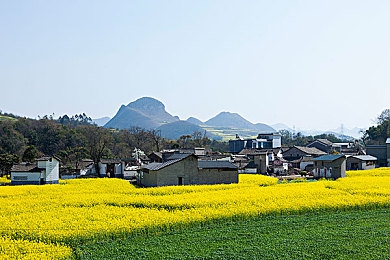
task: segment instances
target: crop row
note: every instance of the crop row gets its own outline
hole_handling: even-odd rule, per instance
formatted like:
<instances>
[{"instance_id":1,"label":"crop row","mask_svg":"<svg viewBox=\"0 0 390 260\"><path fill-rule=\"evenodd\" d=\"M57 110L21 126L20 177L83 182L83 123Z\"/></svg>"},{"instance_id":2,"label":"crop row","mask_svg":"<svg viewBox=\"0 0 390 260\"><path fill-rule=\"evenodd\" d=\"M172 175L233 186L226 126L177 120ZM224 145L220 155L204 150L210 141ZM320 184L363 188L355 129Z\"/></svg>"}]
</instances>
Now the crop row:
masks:
<instances>
[{"instance_id":1,"label":"crop row","mask_svg":"<svg viewBox=\"0 0 390 260\"><path fill-rule=\"evenodd\" d=\"M349 172L348 177L334 181L303 182L286 184L278 184L276 179L260 175L240 175L239 184L223 185L208 185L150 188L136 188L124 180L114 179L81 179L64 181L59 185L31 186L12 186L0 187L0 209L2 213L0 217L1 235L4 239L26 243L26 248L42 245L59 246L65 250L85 242L98 241L115 237L126 237L133 234L151 233L209 222L217 222L223 219L245 219L265 215L274 215L322 211L345 210L353 208L381 208L390 206L390 169L377 169L363 172ZM0 256L8 251L0 247Z\"/></svg>"}]
</instances>

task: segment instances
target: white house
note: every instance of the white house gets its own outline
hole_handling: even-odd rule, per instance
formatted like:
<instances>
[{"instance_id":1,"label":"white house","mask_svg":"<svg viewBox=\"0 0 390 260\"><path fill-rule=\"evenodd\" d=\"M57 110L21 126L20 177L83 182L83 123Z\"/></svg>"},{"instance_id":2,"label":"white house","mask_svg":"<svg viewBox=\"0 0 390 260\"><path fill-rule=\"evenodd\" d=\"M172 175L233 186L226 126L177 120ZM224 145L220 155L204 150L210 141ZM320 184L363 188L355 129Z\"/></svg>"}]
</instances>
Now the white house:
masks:
<instances>
[{"instance_id":1,"label":"white house","mask_svg":"<svg viewBox=\"0 0 390 260\"><path fill-rule=\"evenodd\" d=\"M13 166L11 170L11 185L37 184L57 184L59 181L59 166L60 160L56 157L49 157L45 156L38 159L36 163L21 163Z\"/></svg>"}]
</instances>

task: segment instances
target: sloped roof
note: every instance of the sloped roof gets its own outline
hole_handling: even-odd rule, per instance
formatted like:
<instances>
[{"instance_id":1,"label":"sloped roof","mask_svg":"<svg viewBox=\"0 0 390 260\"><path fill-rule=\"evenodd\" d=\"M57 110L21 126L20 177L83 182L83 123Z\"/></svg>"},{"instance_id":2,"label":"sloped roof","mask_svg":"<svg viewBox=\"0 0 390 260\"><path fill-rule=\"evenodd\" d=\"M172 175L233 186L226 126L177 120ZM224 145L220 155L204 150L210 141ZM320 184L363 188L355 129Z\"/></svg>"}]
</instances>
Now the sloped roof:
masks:
<instances>
[{"instance_id":1,"label":"sloped roof","mask_svg":"<svg viewBox=\"0 0 390 260\"><path fill-rule=\"evenodd\" d=\"M192 156L196 156L192 153L174 153L174 154L168 157L167 160L175 160L180 159L180 160L188 157L194 155Z\"/></svg>"},{"instance_id":2,"label":"sloped roof","mask_svg":"<svg viewBox=\"0 0 390 260\"><path fill-rule=\"evenodd\" d=\"M387 138L386 143L386 144L390 144L390 138Z\"/></svg>"},{"instance_id":3,"label":"sloped roof","mask_svg":"<svg viewBox=\"0 0 390 260\"><path fill-rule=\"evenodd\" d=\"M158 157L162 159L162 153L160 152L153 152L147 157L153 156L151 155L156 155Z\"/></svg>"},{"instance_id":4,"label":"sloped roof","mask_svg":"<svg viewBox=\"0 0 390 260\"><path fill-rule=\"evenodd\" d=\"M158 163L156 162L150 163L146 165L142 166L142 169L146 169L150 170L157 171L165 167L173 164L177 162L183 160L181 159L178 159L174 160L170 160L166 162L162 163Z\"/></svg>"},{"instance_id":5,"label":"sloped roof","mask_svg":"<svg viewBox=\"0 0 390 260\"><path fill-rule=\"evenodd\" d=\"M376 157L369 155L358 155L354 156L350 156L356 158L363 161L376 161L377 159Z\"/></svg>"},{"instance_id":6,"label":"sloped roof","mask_svg":"<svg viewBox=\"0 0 390 260\"><path fill-rule=\"evenodd\" d=\"M345 157L345 155L339 154L325 154L327 155L323 155L313 159L313 161L334 161L342 157L346 158Z\"/></svg>"},{"instance_id":7,"label":"sloped roof","mask_svg":"<svg viewBox=\"0 0 390 260\"><path fill-rule=\"evenodd\" d=\"M294 146L294 147L303 152L307 154L316 155L325 155L326 153L322 151L315 147L308 147L298 146Z\"/></svg>"},{"instance_id":8,"label":"sloped roof","mask_svg":"<svg viewBox=\"0 0 390 260\"><path fill-rule=\"evenodd\" d=\"M253 148L247 148L242 150L238 153L241 155L252 155L265 154L268 152L265 150L261 150Z\"/></svg>"},{"instance_id":9,"label":"sloped roof","mask_svg":"<svg viewBox=\"0 0 390 260\"><path fill-rule=\"evenodd\" d=\"M57 161L61 161L61 159L59 157L55 156L43 156L35 160L38 161L49 161L53 158L57 160Z\"/></svg>"},{"instance_id":10,"label":"sloped roof","mask_svg":"<svg viewBox=\"0 0 390 260\"><path fill-rule=\"evenodd\" d=\"M315 141L318 141L324 144L331 146L333 145L333 143L327 139L318 139Z\"/></svg>"},{"instance_id":11,"label":"sloped roof","mask_svg":"<svg viewBox=\"0 0 390 260\"><path fill-rule=\"evenodd\" d=\"M121 163L121 160L119 159L102 159L99 161L103 164L117 164Z\"/></svg>"},{"instance_id":12,"label":"sloped roof","mask_svg":"<svg viewBox=\"0 0 390 260\"><path fill-rule=\"evenodd\" d=\"M187 158L188 157L193 156L197 158L198 157L193 154L177 154L183 156L172 156L168 158L169 160L165 162L161 163L154 162L146 165L142 166L142 169L146 169L155 171L159 170L168 166L176 163ZM177 159L171 159L172 157ZM178 157L180 158L177 158Z\"/></svg>"},{"instance_id":13,"label":"sloped roof","mask_svg":"<svg viewBox=\"0 0 390 260\"><path fill-rule=\"evenodd\" d=\"M199 161L198 162L198 168L207 169L237 169L238 167L232 163L228 161L221 161L201 160Z\"/></svg>"},{"instance_id":14,"label":"sloped roof","mask_svg":"<svg viewBox=\"0 0 390 260\"><path fill-rule=\"evenodd\" d=\"M12 172L41 172L42 169L38 168L37 164L35 163L19 163L21 164L16 164L12 166L11 171Z\"/></svg>"}]
</instances>

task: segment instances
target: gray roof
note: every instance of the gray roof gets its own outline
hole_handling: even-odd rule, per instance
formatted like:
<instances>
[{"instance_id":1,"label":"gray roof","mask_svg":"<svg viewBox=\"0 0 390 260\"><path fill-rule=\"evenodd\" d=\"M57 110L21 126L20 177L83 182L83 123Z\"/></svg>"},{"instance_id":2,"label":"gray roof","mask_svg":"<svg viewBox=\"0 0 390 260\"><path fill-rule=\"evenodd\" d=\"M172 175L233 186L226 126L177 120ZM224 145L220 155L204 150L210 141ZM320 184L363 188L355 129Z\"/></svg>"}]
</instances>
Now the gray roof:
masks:
<instances>
[{"instance_id":1,"label":"gray roof","mask_svg":"<svg viewBox=\"0 0 390 260\"><path fill-rule=\"evenodd\" d=\"M191 156L193 156L197 158L197 156L193 154L175 154L168 158L168 161L162 163L158 163L156 162L150 163L141 167L143 169L153 170L156 171L180 161ZM175 159L170 159L173 158Z\"/></svg>"},{"instance_id":2,"label":"gray roof","mask_svg":"<svg viewBox=\"0 0 390 260\"><path fill-rule=\"evenodd\" d=\"M322 151L317 148L313 147L294 146L294 147L307 154L316 155L325 155L326 153Z\"/></svg>"},{"instance_id":3,"label":"gray roof","mask_svg":"<svg viewBox=\"0 0 390 260\"><path fill-rule=\"evenodd\" d=\"M141 167L142 169L146 169L150 170L157 171L165 167L173 164L182 160L183 159L178 159L174 160L170 160L166 162L162 163L158 163L156 162L150 163Z\"/></svg>"},{"instance_id":4,"label":"gray roof","mask_svg":"<svg viewBox=\"0 0 390 260\"><path fill-rule=\"evenodd\" d=\"M180 160L188 157L192 155L195 156L193 153L174 153L174 154L167 158L167 160L175 160L180 159Z\"/></svg>"},{"instance_id":5,"label":"gray roof","mask_svg":"<svg viewBox=\"0 0 390 260\"><path fill-rule=\"evenodd\" d=\"M238 167L232 163L228 161L219 161L201 160L199 161L198 162L198 168L203 169L237 169Z\"/></svg>"},{"instance_id":6,"label":"gray roof","mask_svg":"<svg viewBox=\"0 0 390 260\"><path fill-rule=\"evenodd\" d=\"M238 153L241 155L252 155L267 154L268 151L266 150L261 150L253 148L246 148L242 150Z\"/></svg>"},{"instance_id":7,"label":"gray roof","mask_svg":"<svg viewBox=\"0 0 390 260\"><path fill-rule=\"evenodd\" d=\"M323 155L313 159L313 161L334 161L338 159L344 157L345 159L345 155L339 154L325 154L327 155Z\"/></svg>"},{"instance_id":8,"label":"gray roof","mask_svg":"<svg viewBox=\"0 0 390 260\"><path fill-rule=\"evenodd\" d=\"M57 160L57 161L61 161L59 157L55 156L43 156L35 160L38 161L49 161L53 158Z\"/></svg>"},{"instance_id":9,"label":"gray roof","mask_svg":"<svg viewBox=\"0 0 390 260\"><path fill-rule=\"evenodd\" d=\"M334 144L332 142L327 139L317 139L317 141L321 142L327 145L331 146Z\"/></svg>"},{"instance_id":10,"label":"gray roof","mask_svg":"<svg viewBox=\"0 0 390 260\"><path fill-rule=\"evenodd\" d=\"M386 144L390 144L390 138L387 138L386 143Z\"/></svg>"},{"instance_id":11,"label":"gray roof","mask_svg":"<svg viewBox=\"0 0 390 260\"><path fill-rule=\"evenodd\" d=\"M363 161L376 161L377 159L376 157L369 155L358 155L354 156L351 157L353 157Z\"/></svg>"},{"instance_id":12,"label":"gray roof","mask_svg":"<svg viewBox=\"0 0 390 260\"><path fill-rule=\"evenodd\" d=\"M42 169L38 168L37 164L35 163L21 163L19 164L13 165L11 169L11 172L41 172Z\"/></svg>"},{"instance_id":13,"label":"gray roof","mask_svg":"<svg viewBox=\"0 0 390 260\"><path fill-rule=\"evenodd\" d=\"M121 162L121 160L119 159L102 159L99 161L103 164L120 164Z\"/></svg>"}]
</instances>

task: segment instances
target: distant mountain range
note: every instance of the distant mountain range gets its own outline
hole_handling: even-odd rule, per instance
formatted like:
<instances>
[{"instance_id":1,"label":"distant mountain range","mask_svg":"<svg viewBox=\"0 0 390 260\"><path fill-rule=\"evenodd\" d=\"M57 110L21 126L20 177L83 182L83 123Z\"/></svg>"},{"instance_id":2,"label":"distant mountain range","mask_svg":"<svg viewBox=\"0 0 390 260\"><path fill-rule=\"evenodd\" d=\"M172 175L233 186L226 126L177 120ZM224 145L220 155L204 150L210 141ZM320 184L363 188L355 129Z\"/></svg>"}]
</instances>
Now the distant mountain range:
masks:
<instances>
[{"instance_id":1,"label":"distant mountain range","mask_svg":"<svg viewBox=\"0 0 390 260\"><path fill-rule=\"evenodd\" d=\"M143 97L126 105L122 105L116 115L105 124L103 127L119 129L124 129L134 127L139 127L147 129L153 129L160 130L162 138L177 139L183 135L190 135L195 132L201 132L206 134L209 138L216 139L228 139L236 134L247 136L253 136L259 133L270 132L275 132L276 130L270 126L262 123L254 124L245 119L236 113L223 112L205 122L203 122L198 119L191 117L184 121L177 117L166 112L164 104L156 99L149 97ZM97 119L93 121L99 125L104 119Z\"/></svg>"},{"instance_id":2,"label":"distant mountain range","mask_svg":"<svg viewBox=\"0 0 390 260\"><path fill-rule=\"evenodd\" d=\"M165 106L162 102L150 97L143 97L126 105L122 105L116 115L111 119L107 117L97 119L93 119L94 124L108 128L123 129L134 127L139 127L147 129L155 129L160 131L162 137L175 140L179 138L183 135L190 135L196 132L201 132L211 139L220 140L227 140L235 138L236 134L246 138L253 137L261 133L276 132L282 130L286 130L292 133L301 133L307 136L313 136L321 134L332 134L342 139L356 138L360 138L362 129L356 128L350 129L340 128L326 131L314 130L306 130L294 129L282 123L271 125L260 123L254 124L244 118L237 113L223 112L204 122L194 117L190 117L186 120L181 120L178 116L174 116L170 114L165 110Z\"/></svg>"},{"instance_id":3,"label":"distant mountain range","mask_svg":"<svg viewBox=\"0 0 390 260\"><path fill-rule=\"evenodd\" d=\"M357 139L361 137L362 133L365 129L359 128L357 127L350 129L340 127L336 129L332 129L324 131L318 130L310 130L294 129L284 124L280 123L272 125L272 126L276 131L286 130L292 133L297 133L299 132L306 136L313 136L323 134L332 134L337 137L341 139L349 139L352 137Z\"/></svg>"}]
</instances>

